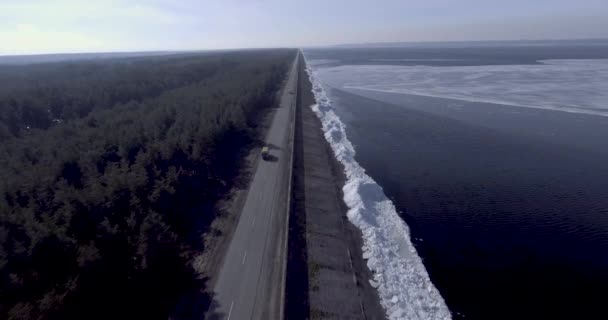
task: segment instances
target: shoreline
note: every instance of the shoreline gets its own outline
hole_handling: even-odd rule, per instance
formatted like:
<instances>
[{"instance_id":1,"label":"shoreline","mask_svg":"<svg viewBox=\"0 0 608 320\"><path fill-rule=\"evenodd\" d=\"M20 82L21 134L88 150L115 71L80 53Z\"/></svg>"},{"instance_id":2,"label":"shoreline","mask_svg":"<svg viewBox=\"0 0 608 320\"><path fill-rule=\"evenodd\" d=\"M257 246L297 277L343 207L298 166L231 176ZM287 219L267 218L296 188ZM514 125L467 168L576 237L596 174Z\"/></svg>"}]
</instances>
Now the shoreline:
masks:
<instances>
[{"instance_id":1,"label":"shoreline","mask_svg":"<svg viewBox=\"0 0 608 320\"><path fill-rule=\"evenodd\" d=\"M290 231L289 243L286 303L286 319L319 319L339 317L347 317L357 319L381 319L387 317L380 303L377 291L372 287L369 281L372 275L363 258L361 232L345 217L348 209L343 200L344 195L342 189L346 181L343 166L335 157L329 143L325 140L320 121L311 108L316 102L312 93L312 85L305 70L306 63L303 58L300 66L299 93L296 117L296 132L294 162L294 191L292 205L294 209L289 221Z\"/></svg>"}]
</instances>

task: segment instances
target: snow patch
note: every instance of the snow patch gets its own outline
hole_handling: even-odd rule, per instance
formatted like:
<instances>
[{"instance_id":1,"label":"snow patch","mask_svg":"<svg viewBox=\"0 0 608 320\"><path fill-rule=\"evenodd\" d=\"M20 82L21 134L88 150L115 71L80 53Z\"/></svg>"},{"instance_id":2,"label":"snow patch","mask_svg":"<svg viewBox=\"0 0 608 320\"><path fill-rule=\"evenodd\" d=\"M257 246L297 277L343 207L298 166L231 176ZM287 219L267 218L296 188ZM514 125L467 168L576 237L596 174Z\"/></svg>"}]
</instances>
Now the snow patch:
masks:
<instances>
[{"instance_id":1,"label":"snow patch","mask_svg":"<svg viewBox=\"0 0 608 320\"><path fill-rule=\"evenodd\" d=\"M410 239L409 228L398 215L393 204L385 195L382 189L355 160L355 149L347 137L345 125L335 113L331 101L316 76L315 71L308 66L307 71L313 86L313 93L317 103L311 107L321 121L325 137L330 144L336 158L344 165L347 181L343 189L345 202L349 209L347 214L349 221L361 230L363 237L363 258L367 260L367 265L373 274L370 284L378 290L380 301L389 319L451 319L451 314L439 292L432 283L425 268Z\"/></svg>"}]
</instances>

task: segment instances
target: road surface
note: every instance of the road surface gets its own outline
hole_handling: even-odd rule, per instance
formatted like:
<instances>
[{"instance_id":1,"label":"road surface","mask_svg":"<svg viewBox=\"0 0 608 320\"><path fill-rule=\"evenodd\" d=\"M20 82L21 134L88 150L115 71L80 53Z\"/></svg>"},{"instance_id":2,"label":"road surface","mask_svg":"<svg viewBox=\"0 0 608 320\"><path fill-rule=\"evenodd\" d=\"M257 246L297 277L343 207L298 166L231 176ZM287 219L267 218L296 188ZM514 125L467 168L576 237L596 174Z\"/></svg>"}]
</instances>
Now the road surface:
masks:
<instances>
[{"instance_id":1,"label":"road surface","mask_svg":"<svg viewBox=\"0 0 608 320\"><path fill-rule=\"evenodd\" d=\"M282 311L284 288L285 244L287 213L287 197L288 193L293 140L293 132L299 53L290 70L286 86L281 95L280 105L275 114L266 138L266 142L270 150L271 159L267 161L260 159L257 165L239 221L225 256L213 290L213 301L205 317L210 319L279 319Z\"/></svg>"}]
</instances>

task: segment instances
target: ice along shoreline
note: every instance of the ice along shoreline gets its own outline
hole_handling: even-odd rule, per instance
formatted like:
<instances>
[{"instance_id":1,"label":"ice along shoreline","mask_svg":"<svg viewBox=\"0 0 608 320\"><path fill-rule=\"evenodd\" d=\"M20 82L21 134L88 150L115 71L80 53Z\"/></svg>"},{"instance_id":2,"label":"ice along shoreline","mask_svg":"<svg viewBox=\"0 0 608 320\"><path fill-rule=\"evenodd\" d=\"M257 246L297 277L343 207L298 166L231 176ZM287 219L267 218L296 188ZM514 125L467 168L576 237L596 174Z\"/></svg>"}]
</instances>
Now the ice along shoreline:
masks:
<instances>
[{"instance_id":1,"label":"ice along shoreline","mask_svg":"<svg viewBox=\"0 0 608 320\"><path fill-rule=\"evenodd\" d=\"M444 300L431 281L427 272L410 239L409 228L398 215L393 204L384 194L382 189L355 160L355 150L346 135L346 129L344 124L335 113L331 102L313 69L307 64L307 72L313 87L313 92L316 102L312 109L321 121L325 138L329 143L336 158L344 167L347 183L343 186L344 200L348 208L347 217L361 232L363 239L363 259L367 260L367 265L373 274L372 284L378 291L380 301L389 319L451 319L451 314Z\"/></svg>"}]
</instances>

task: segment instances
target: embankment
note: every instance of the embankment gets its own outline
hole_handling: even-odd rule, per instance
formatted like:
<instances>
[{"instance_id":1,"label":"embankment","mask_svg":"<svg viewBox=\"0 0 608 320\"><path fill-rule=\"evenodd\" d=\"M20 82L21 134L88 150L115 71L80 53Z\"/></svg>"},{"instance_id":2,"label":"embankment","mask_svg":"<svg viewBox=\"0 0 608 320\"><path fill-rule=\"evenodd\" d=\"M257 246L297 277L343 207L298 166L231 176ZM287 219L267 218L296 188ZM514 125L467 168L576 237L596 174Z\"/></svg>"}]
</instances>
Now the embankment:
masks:
<instances>
[{"instance_id":1,"label":"embankment","mask_svg":"<svg viewBox=\"0 0 608 320\"><path fill-rule=\"evenodd\" d=\"M370 284L371 275L363 259L361 235L358 229L348 222L346 215L347 209L343 201L342 187L345 183L344 168L335 158L329 145L325 140L320 121L310 107L315 103L310 81L305 70L306 65L303 56L300 65L296 118L293 179L292 212L289 223L288 263L287 270L286 319L310 319L338 318L359 319L380 319L385 317L376 291Z\"/></svg>"}]
</instances>

